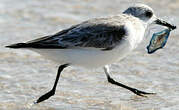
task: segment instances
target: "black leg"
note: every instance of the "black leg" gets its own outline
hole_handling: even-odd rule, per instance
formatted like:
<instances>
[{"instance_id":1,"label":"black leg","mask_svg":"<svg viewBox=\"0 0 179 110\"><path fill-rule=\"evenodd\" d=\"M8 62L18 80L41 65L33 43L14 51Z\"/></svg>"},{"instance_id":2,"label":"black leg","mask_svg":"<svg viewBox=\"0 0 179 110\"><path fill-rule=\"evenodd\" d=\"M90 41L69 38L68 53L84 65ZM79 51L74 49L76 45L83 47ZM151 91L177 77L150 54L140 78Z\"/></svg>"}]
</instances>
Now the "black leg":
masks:
<instances>
[{"instance_id":1,"label":"black leg","mask_svg":"<svg viewBox=\"0 0 179 110\"><path fill-rule=\"evenodd\" d=\"M108 82L115 85L119 86L131 91L132 92L137 95L141 96L146 97L145 95L154 94L156 93L150 93L142 91L139 90L125 85L116 81L110 77L109 72L109 67L105 66L104 69L105 73L107 77Z\"/></svg>"},{"instance_id":2,"label":"black leg","mask_svg":"<svg viewBox=\"0 0 179 110\"><path fill-rule=\"evenodd\" d=\"M65 68L70 64L65 64L60 66L59 66L56 78L53 88L48 92L40 97L35 103L35 104L38 103L39 103L46 100L55 94L56 88L60 75L64 68Z\"/></svg>"}]
</instances>

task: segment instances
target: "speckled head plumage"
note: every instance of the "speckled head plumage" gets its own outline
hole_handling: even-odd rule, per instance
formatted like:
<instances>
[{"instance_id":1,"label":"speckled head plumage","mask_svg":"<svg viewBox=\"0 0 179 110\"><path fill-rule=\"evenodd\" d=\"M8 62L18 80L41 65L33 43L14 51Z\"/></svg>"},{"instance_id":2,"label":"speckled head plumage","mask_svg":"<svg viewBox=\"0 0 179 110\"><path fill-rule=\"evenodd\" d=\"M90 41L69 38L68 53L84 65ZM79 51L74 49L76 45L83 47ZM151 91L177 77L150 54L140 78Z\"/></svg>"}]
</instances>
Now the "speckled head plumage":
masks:
<instances>
[{"instance_id":1,"label":"speckled head plumage","mask_svg":"<svg viewBox=\"0 0 179 110\"><path fill-rule=\"evenodd\" d=\"M142 21L144 21L142 22L149 25L152 24L156 24L168 27L169 28L172 30L176 29L176 26L170 24L166 22L161 19L156 17L154 13L154 10L150 7L144 4L137 4L135 5L130 7L126 9L123 13L129 15L133 16L141 20Z\"/></svg>"},{"instance_id":2,"label":"speckled head plumage","mask_svg":"<svg viewBox=\"0 0 179 110\"><path fill-rule=\"evenodd\" d=\"M126 14L131 15L138 18L143 21L148 22L149 21L154 17L155 17L153 9L146 5L142 4L138 4L133 6L132 6L127 9L122 13Z\"/></svg>"}]
</instances>

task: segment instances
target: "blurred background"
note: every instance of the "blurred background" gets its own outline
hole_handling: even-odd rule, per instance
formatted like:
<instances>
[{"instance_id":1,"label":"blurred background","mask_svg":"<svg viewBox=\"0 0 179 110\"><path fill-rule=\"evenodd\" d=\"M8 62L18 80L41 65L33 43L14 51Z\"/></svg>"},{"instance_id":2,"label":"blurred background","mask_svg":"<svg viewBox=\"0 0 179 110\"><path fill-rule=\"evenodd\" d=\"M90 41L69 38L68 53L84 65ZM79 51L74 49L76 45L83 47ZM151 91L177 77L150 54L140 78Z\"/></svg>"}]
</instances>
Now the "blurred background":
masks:
<instances>
[{"instance_id":1,"label":"blurred background","mask_svg":"<svg viewBox=\"0 0 179 110\"><path fill-rule=\"evenodd\" d=\"M127 7L136 3L143 3L152 7L155 11L156 15L175 25L179 25L179 0L109 0L0 0L0 110L23 110L27 109L34 110L91 110L178 110L179 106L179 42L179 31L177 30L172 32L167 44L164 49L162 49L151 55L147 54L146 47L150 41L148 40L143 43L128 57L121 61L112 65L111 70L111 76L118 81L145 91L158 93L157 95L146 98L137 96L125 89L109 84L106 79L104 72L101 68L95 70L87 71L83 69L72 67L65 69L58 84L56 95L44 102L37 105L32 105L33 101L51 89L55 79L58 65L46 59L34 52L26 50L16 50L3 48L5 46L14 43L27 41L36 38L52 34L88 19L96 17L108 16L122 13Z\"/></svg>"}]
</instances>

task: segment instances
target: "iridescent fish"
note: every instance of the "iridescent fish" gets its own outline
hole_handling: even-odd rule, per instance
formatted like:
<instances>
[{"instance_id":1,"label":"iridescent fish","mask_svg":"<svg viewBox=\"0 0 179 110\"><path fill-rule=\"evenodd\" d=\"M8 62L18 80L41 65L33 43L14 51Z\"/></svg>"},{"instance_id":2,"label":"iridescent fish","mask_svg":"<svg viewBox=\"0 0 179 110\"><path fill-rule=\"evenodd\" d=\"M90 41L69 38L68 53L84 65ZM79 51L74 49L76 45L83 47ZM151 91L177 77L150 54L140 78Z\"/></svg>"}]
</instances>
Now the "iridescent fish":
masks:
<instances>
[{"instance_id":1,"label":"iridescent fish","mask_svg":"<svg viewBox=\"0 0 179 110\"><path fill-rule=\"evenodd\" d=\"M148 53L151 54L158 50L159 49L163 48L166 44L171 31L171 29L164 29L166 30L162 30L161 32L154 33L152 37L148 46L147 47Z\"/></svg>"},{"instance_id":2,"label":"iridescent fish","mask_svg":"<svg viewBox=\"0 0 179 110\"><path fill-rule=\"evenodd\" d=\"M154 33L152 37L148 46L147 47L148 53L151 54L158 50L159 49L163 48L166 44L171 31L177 28L175 27L177 26L171 25L170 25L167 23L163 22L163 24L165 24L166 27L169 27L167 29L163 30L160 32ZM157 23L162 23L160 20L157 20Z\"/></svg>"}]
</instances>

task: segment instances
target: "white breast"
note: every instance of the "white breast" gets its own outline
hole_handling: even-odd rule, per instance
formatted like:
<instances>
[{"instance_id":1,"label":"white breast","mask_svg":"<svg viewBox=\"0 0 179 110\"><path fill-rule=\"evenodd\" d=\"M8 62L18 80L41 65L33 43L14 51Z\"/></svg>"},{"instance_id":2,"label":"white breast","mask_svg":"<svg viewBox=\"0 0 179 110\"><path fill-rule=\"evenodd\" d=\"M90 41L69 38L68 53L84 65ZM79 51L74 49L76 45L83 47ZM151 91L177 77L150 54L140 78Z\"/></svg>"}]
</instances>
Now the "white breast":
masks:
<instances>
[{"instance_id":1,"label":"white breast","mask_svg":"<svg viewBox=\"0 0 179 110\"><path fill-rule=\"evenodd\" d=\"M126 27L129 32L128 39L133 50L134 49L138 46L138 44L142 42L144 35L145 31L145 27L141 20L138 19L133 17L129 17L131 18L128 20L132 22L126 22Z\"/></svg>"}]
</instances>

